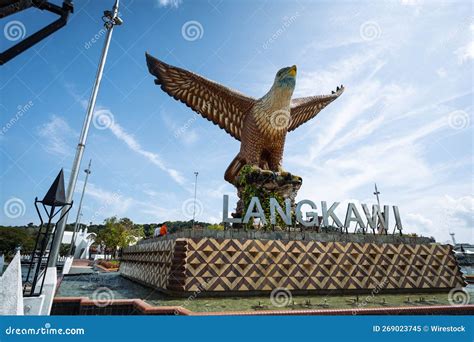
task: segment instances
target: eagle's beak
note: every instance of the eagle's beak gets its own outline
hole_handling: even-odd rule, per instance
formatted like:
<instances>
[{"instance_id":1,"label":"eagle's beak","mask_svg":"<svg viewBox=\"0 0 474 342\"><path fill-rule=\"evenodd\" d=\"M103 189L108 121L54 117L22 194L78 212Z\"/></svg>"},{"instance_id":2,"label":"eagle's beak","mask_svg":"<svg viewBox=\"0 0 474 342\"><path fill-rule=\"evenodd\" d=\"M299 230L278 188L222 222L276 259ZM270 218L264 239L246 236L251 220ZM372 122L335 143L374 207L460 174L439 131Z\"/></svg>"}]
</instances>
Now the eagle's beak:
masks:
<instances>
[{"instance_id":1,"label":"eagle's beak","mask_svg":"<svg viewBox=\"0 0 474 342\"><path fill-rule=\"evenodd\" d=\"M289 75L294 76L292 77L296 76L297 72L297 68L296 65L294 65L290 68L289 73Z\"/></svg>"}]
</instances>

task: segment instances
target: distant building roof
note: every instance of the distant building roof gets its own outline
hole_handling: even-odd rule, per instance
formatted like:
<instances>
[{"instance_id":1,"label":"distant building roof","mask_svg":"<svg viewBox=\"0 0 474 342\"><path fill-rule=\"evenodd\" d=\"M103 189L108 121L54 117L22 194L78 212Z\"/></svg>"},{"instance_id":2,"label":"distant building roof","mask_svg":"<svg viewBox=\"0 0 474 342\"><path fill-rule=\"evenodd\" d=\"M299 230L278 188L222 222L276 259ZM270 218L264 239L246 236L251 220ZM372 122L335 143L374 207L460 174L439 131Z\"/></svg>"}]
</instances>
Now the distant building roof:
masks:
<instances>
[{"instance_id":1,"label":"distant building roof","mask_svg":"<svg viewBox=\"0 0 474 342\"><path fill-rule=\"evenodd\" d=\"M61 243L62 242L64 244L70 244L72 240L73 232L71 231L65 231L63 235Z\"/></svg>"}]
</instances>

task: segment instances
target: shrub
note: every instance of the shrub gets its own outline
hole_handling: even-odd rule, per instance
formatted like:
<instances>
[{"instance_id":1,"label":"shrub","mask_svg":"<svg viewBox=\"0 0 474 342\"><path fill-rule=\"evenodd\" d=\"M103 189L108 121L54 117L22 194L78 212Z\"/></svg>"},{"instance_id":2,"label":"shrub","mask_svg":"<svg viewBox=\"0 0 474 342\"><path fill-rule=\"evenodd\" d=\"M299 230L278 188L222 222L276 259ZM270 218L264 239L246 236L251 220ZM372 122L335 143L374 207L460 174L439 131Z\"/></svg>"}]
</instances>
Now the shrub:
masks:
<instances>
[{"instance_id":1,"label":"shrub","mask_svg":"<svg viewBox=\"0 0 474 342\"><path fill-rule=\"evenodd\" d=\"M98 264L101 266L106 268L109 269L119 268L120 262L117 260L99 260Z\"/></svg>"}]
</instances>

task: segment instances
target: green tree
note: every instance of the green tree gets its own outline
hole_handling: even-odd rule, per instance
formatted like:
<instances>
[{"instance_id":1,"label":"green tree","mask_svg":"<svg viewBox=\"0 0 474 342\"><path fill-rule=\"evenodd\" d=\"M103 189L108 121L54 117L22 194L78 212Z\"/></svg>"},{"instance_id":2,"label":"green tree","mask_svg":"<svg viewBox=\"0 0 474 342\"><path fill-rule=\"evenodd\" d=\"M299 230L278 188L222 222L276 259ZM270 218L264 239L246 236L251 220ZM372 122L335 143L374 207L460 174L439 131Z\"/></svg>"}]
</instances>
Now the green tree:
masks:
<instances>
[{"instance_id":1,"label":"green tree","mask_svg":"<svg viewBox=\"0 0 474 342\"><path fill-rule=\"evenodd\" d=\"M67 256L69 252L70 246L70 244L61 243L59 253L60 256Z\"/></svg>"},{"instance_id":2,"label":"green tree","mask_svg":"<svg viewBox=\"0 0 474 342\"><path fill-rule=\"evenodd\" d=\"M128 246L136 241L144 235L142 225L134 225L130 219L124 218L119 219L115 216L108 218L104 221L105 227L99 231L96 241L97 242L105 245L107 249L113 253L114 257L118 256L116 252L120 249Z\"/></svg>"},{"instance_id":3,"label":"green tree","mask_svg":"<svg viewBox=\"0 0 474 342\"><path fill-rule=\"evenodd\" d=\"M212 224L207 227L207 228L212 230L216 230L223 231L224 229L224 225L220 224Z\"/></svg>"},{"instance_id":4,"label":"green tree","mask_svg":"<svg viewBox=\"0 0 474 342\"><path fill-rule=\"evenodd\" d=\"M16 247L21 246L22 254L31 253L34 247L35 239L35 234L24 228L10 227L0 227L0 254L11 255L14 253Z\"/></svg>"}]
</instances>

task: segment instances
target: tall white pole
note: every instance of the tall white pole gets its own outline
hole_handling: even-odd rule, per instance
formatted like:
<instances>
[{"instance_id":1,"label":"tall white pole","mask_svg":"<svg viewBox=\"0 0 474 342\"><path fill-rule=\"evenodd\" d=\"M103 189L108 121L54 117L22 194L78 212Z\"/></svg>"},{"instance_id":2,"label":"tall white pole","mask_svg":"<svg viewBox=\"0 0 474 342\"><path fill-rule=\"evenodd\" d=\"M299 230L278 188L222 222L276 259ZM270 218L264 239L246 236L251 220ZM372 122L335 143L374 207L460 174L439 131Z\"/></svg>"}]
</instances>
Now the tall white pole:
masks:
<instances>
[{"instance_id":1,"label":"tall white pole","mask_svg":"<svg viewBox=\"0 0 474 342\"><path fill-rule=\"evenodd\" d=\"M91 160L90 161L87 169L83 170L86 174L81 196L79 204L75 223L73 233L69 250L69 255L73 255L75 248L75 239L78 229L80 218L82 215L82 205L86 187L89 175L91 172Z\"/></svg>"},{"instance_id":2,"label":"tall white pole","mask_svg":"<svg viewBox=\"0 0 474 342\"><path fill-rule=\"evenodd\" d=\"M195 223L195 219L196 203L197 185L198 172L194 172L195 176L195 183L194 194L193 211L193 217L192 230L194 230Z\"/></svg>"},{"instance_id":3,"label":"tall white pole","mask_svg":"<svg viewBox=\"0 0 474 342\"><path fill-rule=\"evenodd\" d=\"M89 129L93 114L106 60L114 26L122 24L122 20L118 17L119 9L119 0L116 0L112 12L107 13L106 10L104 17L107 32L92 92L89 102L80 137L70 175L66 196L66 200L68 203L72 202L73 196L84 151ZM57 259L68 216L65 208L61 214L65 214L62 220L56 224L56 228L55 237L50 252L49 267L53 267L56 266Z\"/></svg>"}]
</instances>

